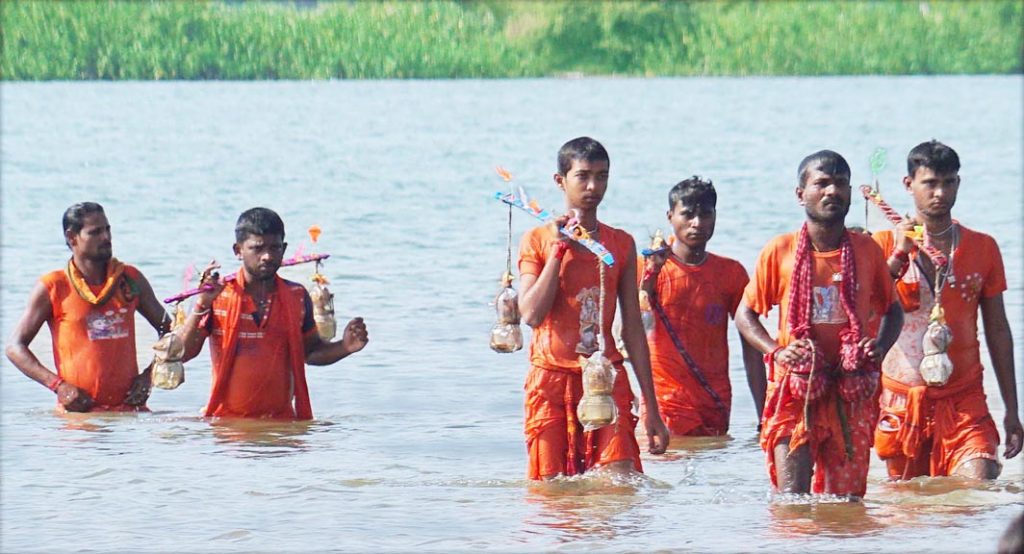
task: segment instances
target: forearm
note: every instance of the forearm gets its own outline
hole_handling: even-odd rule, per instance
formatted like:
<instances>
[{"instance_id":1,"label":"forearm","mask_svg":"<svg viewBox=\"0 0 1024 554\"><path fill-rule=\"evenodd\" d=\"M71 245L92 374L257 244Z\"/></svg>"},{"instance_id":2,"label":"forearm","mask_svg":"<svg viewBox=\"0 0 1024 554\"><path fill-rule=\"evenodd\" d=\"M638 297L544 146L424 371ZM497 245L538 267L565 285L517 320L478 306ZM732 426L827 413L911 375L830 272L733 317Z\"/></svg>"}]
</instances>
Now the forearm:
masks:
<instances>
[{"instance_id":1,"label":"forearm","mask_svg":"<svg viewBox=\"0 0 1024 554\"><path fill-rule=\"evenodd\" d=\"M6 349L6 354L11 363L21 371L26 376L43 385L48 387L58 377L56 373L50 370L44 366L25 344L19 343L9 345Z\"/></svg>"},{"instance_id":2,"label":"forearm","mask_svg":"<svg viewBox=\"0 0 1024 554\"><path fill-rule=\"evenodd\" d=\"M519 305L523 321L531 327L536 328L544 320L551 309L558 291L561 260L556 257L550 257L540 274L527 290L524 290L520 298Z\"/></svg>"},{"instance_id":3,"label":"forearm","mask_svg":"<svg viewBox=\"0 0 1024 554\"><path fill-rule=\"evenodd\" d=\"M740 339L748 386L751 392L758 418L760 419L764 406L766 394L767 380L763 357L759 351L745 340L741 334Z\"/></svg>"},{"instance_id":4,"label":"forearm","mask_svg":"<svg viewBox=\"0 0 1024 554\"><path fill-rule=\"evenodd\" d=\"M201 352L205 338L205 334L199 325L204 314L209 312L207 310L198 311L194 310L189 313L182 328L176 331L184 346L183 363L195 358Z\"/></svg>"},{"instance_id":5,"label":"forearm","mask_svg":"<svg viewBox=\"0 0 1024 554\"><path fill-rule=\"evenodd\" d=\"M898 338L902 330L904 319L904 312L899 302L892 302L881 321L877 340L878 348L882 351L882 359Z\"/></svg>"},{"instance_id":6,"label":"forearm","mask_svg":"<svg viewBox=\"0 0 1024 554\"><path fill-rule=\"evenodd\" d=\"M306 354L306 363L310 365L321 366L331 365L352 354L341 340L332 342L320 342Z\"/></svg>"},{"instance_id":7,"label":"forearm","mask_svg":"<svg viewBox=\"0 0 1024 554\"><path fill-rule=\"evenodd\" d=\"M623 343L629 355L629 359L638 383L646 408L657 410L657 399L653 384L649 347L641 325L632 325L628 326L624 324L622 333Z\"/></svg>"},{"instance_id":8,"label":"forearm","mask_svg":"<svg viewBox=\"0 0 1024 554\"><path fill-rule=\"evenodd\" d=\"M758 314L745 305L739 308L736 317L736 324L742 338L746 340L748 344L762 354L766 354L770 353L779 347L778 342L770 336L767 330L761 322Z\"/></svg>"},{"instance_id":9,"label":"forearm","mask_svg":"<svg viewBox=\"0 0 1024 554\"><path fill-rule=\"evenodd\" d=\"M986 331L985 335L998 385L1006 410L1007 415L1012 414L1019 417L1019 407L1016 387L1015 368L1013 357L1013 345L1012 332L1007 324L993 334Z\"/></svg>"}]
</instances>

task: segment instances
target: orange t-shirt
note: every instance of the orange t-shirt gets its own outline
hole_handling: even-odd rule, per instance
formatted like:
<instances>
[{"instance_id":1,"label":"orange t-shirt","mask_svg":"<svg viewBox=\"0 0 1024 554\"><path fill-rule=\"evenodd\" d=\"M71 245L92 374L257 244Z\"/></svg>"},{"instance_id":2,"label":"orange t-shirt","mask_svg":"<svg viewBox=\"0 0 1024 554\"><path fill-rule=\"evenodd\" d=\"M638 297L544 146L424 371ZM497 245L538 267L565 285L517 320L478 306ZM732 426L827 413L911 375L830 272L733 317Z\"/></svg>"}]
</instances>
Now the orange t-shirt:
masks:
<instances>
[{"instance_id":1,"label":"orange t-shirt","mask_svg":"<svg viewBox=\"0 0 1024 554\"><path fill-rule=\"evenodd\" d=\"M239 316L236 354L222 405L213 416L284 418L295 418L293 403L294 391L285 314L280 304L282 290L276 289L268 297L269 303L261 320L255 320L256 304L250 295L244 293ZM221 293L213 303L212 314L203 324L208 332L218 339L211 341L211 353L214 373L221 372L222 342L227 322L227 295ZM301 284L283 280L287 287L286 293L292 295L293 300L301 304L301 329L304 337L316 332L310 296Z\"/></svg>"},{"instance_id":2,"label":"orange t-shirt","mask_svg":"<svg viewBox=\"0 0 1024 554\"><path fill-rule=\"evenodd\" d=\"M994 296L1008 289L1000 250L995 240L990 236L959 225L959 243L952 255L953 275L941 292L941 300L947 324L952 332L952 340L948 349L948 354L955 368L946 387L951 389L971 379L981 384L983 369L980 357L980 344L978 338L977 317L980 299ZM884 231L873 235L884 252L891 253L894 247L893 231ZM932 305L922 306L921 311L930 311ZM927 282L921 281L918 287L930 287ZM915 250L911 257L916 257L919 253Z\"/></svg>"},{"instance_id":3,"label":"orange t-shirt","mask_svg":"<svg viewBox=\"0 0 1024 554\"><path fill-rule=\"evenodd\" d=\"M740 263L734 260L708 253L706 261L698 266L688 266L670 256L658 276L655 292L675 332L712 387L728 407L731 402L731 388L728 372L728 347L727 334L729 317L734 315L749 279L747 272ZM689 391L692 406L715 408L714 402L693 377L659 317L655 316L650 338L652 371L656 391L660 397L664 392L683 388Z\"/></svg>"},{"instance_id":4,"label":"orange t-shirt","mask_svg":"<svg viewBox=\"0 0 1024 554\"><path fill-rule=\"evenodd\" d=\"M605 266L605 293L602 323L599 306L600 294L599 270L596 256L579 244L573 243L562 259L558 284L559 288L549 312L539 326L533 330L530 351L531 364L537 367L579 373L581 369L578 358L596 352L598 347L598 332L603 333L605 346L604 355L613 363L620 363L624 358L616 347L611 331L616 309L617 290L628 259L636 258L635 242L627 232L599 223L600 242L611 252L615 261L612 267ZM539 275L544 267L549 249L558 238L548 226L540 226L523 235L520 248L519 270L521 274Z\"/></svg>"},{"instance_id":5,"label":"orange t-shirt","mask_svg":"<svg viewBox=\"0 0 1024 554\"><path fill-rule=\"evenodd\" d=\"M134 379L139 373L136 356L135 333L135 314L138 303L139 289L135 283L142 277L134 266L126 265L115 292L102 305L94 305L81 298L68 279L67 270L58 270L45 274L41 279L48 292L53 311L47 322L52 336L53 352L58 375L66 381L84 391L95 401L96 409L112 408L122 405ZM102 287L90 287L94 293L99 293Z\"/></svg>"},{"instance_id":6,"label":"orange t-shirt","mask_svg":"<svg viewBox=\"0 0 1024 554\"><path fill-rule=\"evenodd\" d=\"M775 305L780 305L778 342L785 347L792 339L787 325L789 296L799 232L778 236L768 243L759 255L754 278L747 286L744 295L747 306L765 317ZM850 233L856 269L857 285L855 310L866 336L875 337L882 317L892 302L894 286L882 250L869 236L858 233ZM813 252L813 298L811 336L816 340L829 364L835 364L839 358L839 334L848 321L839 298L839 282L833 279L841 275L841 250L828 252Z\"/></svg>"}]
</instances>

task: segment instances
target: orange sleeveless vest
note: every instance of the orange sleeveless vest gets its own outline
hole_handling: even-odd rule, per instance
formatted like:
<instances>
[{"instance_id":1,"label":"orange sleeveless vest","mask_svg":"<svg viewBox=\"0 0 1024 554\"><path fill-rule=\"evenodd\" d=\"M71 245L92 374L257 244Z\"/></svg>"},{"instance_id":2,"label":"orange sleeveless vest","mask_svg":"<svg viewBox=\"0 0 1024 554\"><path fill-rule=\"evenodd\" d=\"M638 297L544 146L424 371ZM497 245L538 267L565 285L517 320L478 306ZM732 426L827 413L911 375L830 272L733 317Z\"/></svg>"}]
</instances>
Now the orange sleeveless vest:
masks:
<instances>
[{"instance_id":1,"label":"orange sleeveless vest","mask_svg":"<svg viewBox=\"0 0 1024 554\"><path fill-rule=\"evenodd\" d=\"M47 320L52 337L54 359L58 375L66 381L87 393L96 403L91 411L124 410L123 401L139 371L136 356L135 331L135 313L138 305L140 272L132 266L125 265L121 274L114 277L114 291L104 301L95 305L84 298L72 285L68 270L57 270L40 277L47 290L52 307L52 314ZM93 294L98 294L100 289L92 289ZM112 259L110 265L118 263Z\"/></svg>"}]
</instances>

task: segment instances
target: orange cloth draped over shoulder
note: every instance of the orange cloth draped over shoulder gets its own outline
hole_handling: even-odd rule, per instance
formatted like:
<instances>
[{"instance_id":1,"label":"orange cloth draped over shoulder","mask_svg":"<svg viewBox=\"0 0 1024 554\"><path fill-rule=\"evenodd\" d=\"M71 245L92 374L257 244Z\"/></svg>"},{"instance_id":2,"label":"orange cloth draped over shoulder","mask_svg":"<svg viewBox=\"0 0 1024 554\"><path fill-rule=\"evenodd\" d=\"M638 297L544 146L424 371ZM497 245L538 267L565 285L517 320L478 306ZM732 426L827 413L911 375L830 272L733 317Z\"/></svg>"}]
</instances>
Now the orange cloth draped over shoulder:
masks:
<instances>
[{"instance_id":1,"label":"orange cloth draped over shoulder","mask_svg":"<svg viewBox=\"0 0 1024 554\"><path fill-rule=\"evenodd\" d=\"M807 443L815 466L813 489L815 493L863 496L866 491L866 480L873 429L877 412L877 402L873 397L852 403L842 401L833 384L821 398L811 402L809 423L804 416L804 401L793 396L788 389L786 372L779 366L769 362L768 388L760 443L766 454L768 470L773 486L779 487L773 450L785 439L789 439L791 452ZM793 340L787 321L789 316L789 298L799 233L778 236L768 243L758 258L754 279L747 286L744 297L746 304L754 311L766 317L774 306L780 306L778 343L784 347ZM812 252L812 299L811 334L824 356L827 367L835 367L839 360L840 332L848 321L839 298L839 283L835 279L842 271L840 250L828 252ZM894 289L881 249L866 235L851 232L849 236L856 267L855 311L867 337L875 338L881 319L891 303ZM846 455L847 446L837 408L841 403L849 425L852 456Z\"/></svg>"},{"instance_id":2,"label":"orange cloth draped over shoulder","mask_svg":"<svg viewBox=\"0 0 1024 554\"><path fill-rule=\"evenodd\" d=\"M236 279L228 283L213 303L212 311L201 324L215 339L211 341L212 371L211 396L204 413L208 417L242 417L309 420L313 418L305 373L305 337L316 332L308 292L300 285L275 276L275 289L268 296L269 301L261 319L255 320L256 303L245 290L244 271L240 270Z\"/></svg>"},{"instance_id":3,"label":"orange cloth draped over shoulder","mask_svg":"<svg viewBox=\"0 0 1024 554\"><path fill-rule=\"evenodd\" d=\"M710 436L723 435L728 431L731 402L731 387L728 369L729 356L727 335L729 318L734 315L749 279L746 270L735 260L709 253L705 262L697 266L686 265L670 256L659 273L654 290L674 331L712 388L726 406L725 414L695 377L673 342L660 317L654 317L654 326L648 336L651 352L652 376L662 418L674 435Z\"/></svg>"},{"instance_id":4,"label":"orange cloth draped over shoulder","mask_svg":"<svg viewBox=\"0 0 1024 554\"><path fill-rule=\"evenodd\" d=\"M135 333L135 313L138 305L140 272L136 269L113 258L107 262L107 275L104 283L98 286L89 286L78 269L70 259L66 268L48 273L40 279L47 290L53 312L47 320L52 338L54 359L58 375L67 382L82 390L96 402L90 411L137 411L139 407L123 404L125 398L139 372L136 356Z\"/></svg>"},{"instance_id":5,"label":"orange cloth draped over shoulder","mask_svg":"<svg viewBox=\"0 0 1024 554\"><path fill-rule=\"evenodd\" d=\"M623 357L616 347L611 333L620 283L627 260L636 257L635 243L627 232L599 223L599 241L614 255L615 265L605 268L605 295L601 320L599 271L597 257L574 242L561 261L558 292L546 317L533 331L529 352L531 367L525 386L525 431L529 460L528 475L531 480L560 474L574 475L594 466L630 459L635 470L642 471L638 444L634 435L637 419L632 412L633 394L622 364ZM616 424L585 433L575 413L583 391L579 356L588 356L598 350L598 333L604 336L604 355L618 368L613 394L620 415ZM521 241L519 267L521 274L539 275L545 265L548 253L558 238L546 225L526 233Z\"/></svg>"},{"instance_id":6,"label":"orange cloth draped over shoulder","mask_svg":"<svg viewBox=\"0 0 1024 554\"><path fill-rule=\"evenodd\" d=\"M1001 294L1007 287L1001 252L992 236L971 230L958 223L959 243L952 256L953 274L940 294L946 321L953 336L947 352L955 370L944 386L926 386L918 370L923 355L922 340L935 299L935 293L915 260L921 255L916 249L911 254L911 264L907 272L895 283L899 298L906 312L903 331L883 363L883 390L879 401L882 412L875 435L875 448L880 458L897 461L889 468L900 472L895 478L908 478L920 475L947 476L964 462L977 458L997 460L998 431L988 409L983 387L977 320L980 299ZM883 231L873 236L886 254L894 250L893 231Z\"/></svg>"}]
</instances>

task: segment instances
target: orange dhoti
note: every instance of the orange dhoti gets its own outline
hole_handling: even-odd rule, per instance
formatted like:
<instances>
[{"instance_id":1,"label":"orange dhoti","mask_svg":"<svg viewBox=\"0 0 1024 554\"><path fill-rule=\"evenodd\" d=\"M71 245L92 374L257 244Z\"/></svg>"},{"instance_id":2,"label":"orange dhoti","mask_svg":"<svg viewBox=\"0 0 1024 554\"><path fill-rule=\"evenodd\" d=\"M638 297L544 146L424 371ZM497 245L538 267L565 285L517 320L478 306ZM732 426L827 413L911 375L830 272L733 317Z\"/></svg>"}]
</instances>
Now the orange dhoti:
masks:
<instances>
[{"instance_id":1,"label":"orange dhoti","mask_svg":"<svg viewBox=\"0 0 1024 554\"><path fill-rule=\"evenodd\" d=\"M834 385L818 399L810 402L809 423L805 419L805 401L790 395L787 373L781 380L769 382L760 443L766 454L769 476L774 487L778 489L779 484L774 452L777 445L789 439L790 453L807 444L814 469L812 492L820 494L850 495L861 497L865 496L874 425L877 414L876 395L854 402L848 402L841 399ZM844 437L842 417L845 417L848 436Z\"/></svg>"},{"instance_id":2,"label":"orange dhoti","mask_svg":"<svg viewBox=\"0 0 1024 554\"><path fill-rule=\"evenodd\" d=\"M626 373L621 363L616 364L616 376L613 395L618 411L617 423L586 433L576 415L576 409L583 392L580 373L548 369L532 366L525 385L526 395L525 409L526 413L525 430L529 460L528 477L535 480L560 474L577 475L595 466L626 460L632 461L634 471L642 471L639 446L635 436L637 419L632 410L634 397Z\"/></svg>"},{"instance_id":3,"label":"orange dhoti","mask_svg":"<svg viewBox=\"0 0 1024 554\"><path fill-rule=\"evenodd\" d=\"M882 410L875 434L875 448L880 458L888 462L890 478L907 479L922 475L948 476L964 463L979 458L997 461L998 431L988 409L985 395L980 382L965 381L959 386L934 387L922 386L909 387L887 376L883 376Z\"/></svg>"}]
</instances>

